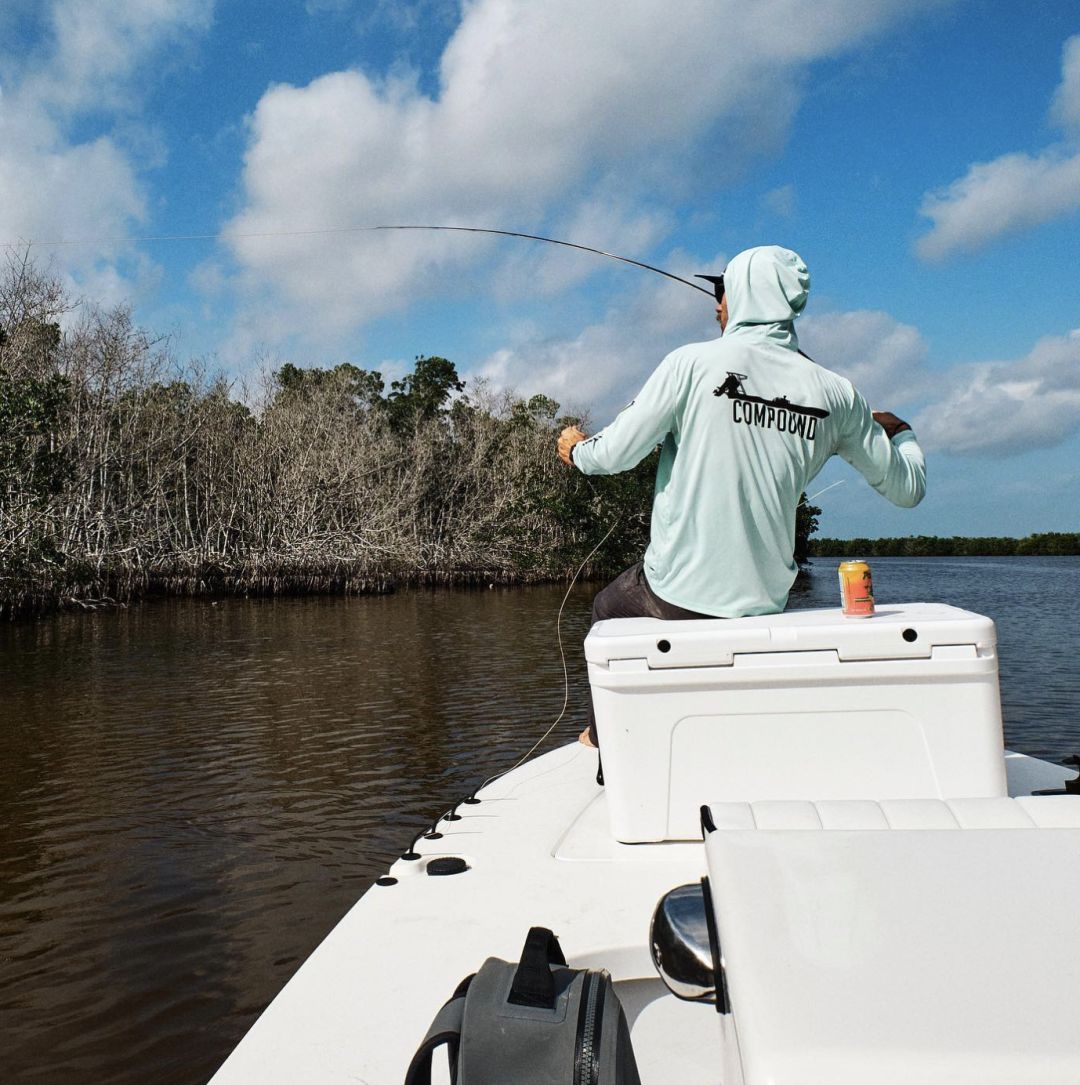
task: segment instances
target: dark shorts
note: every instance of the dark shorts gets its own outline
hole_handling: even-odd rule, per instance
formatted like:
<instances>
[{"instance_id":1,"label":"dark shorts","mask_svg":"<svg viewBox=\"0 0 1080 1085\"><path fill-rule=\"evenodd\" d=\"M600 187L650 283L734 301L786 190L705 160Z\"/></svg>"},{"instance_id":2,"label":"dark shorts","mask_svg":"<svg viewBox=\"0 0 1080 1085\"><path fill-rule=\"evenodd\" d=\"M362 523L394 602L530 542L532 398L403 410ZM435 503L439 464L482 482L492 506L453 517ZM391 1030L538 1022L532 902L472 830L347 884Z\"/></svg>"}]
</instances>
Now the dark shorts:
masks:
<instances>
[{"instance_id":1,"label":"dark shorts","mask_svg":"<svg viewBox=\"0 0 1080 1085\"><path fill-rule=\"evenodd\" d=\"M649 584L643 568L643 562L639 562L622 573L596 595L592 608L592 624L611 618L650 617L668 620L683 620L709 618L714 616L685 609L670 603L657 596ZM590 697L589 708L589 728L592 741L599 746L592 705Z\"/></svg>"},{"instance_id":2,"label":"dark shorts","mask_svg":"<svg viewBox=\"0 0 1080 1085\"><path fill-rule=\"evenodd\" d=\"M622 573L595 596L592 608L592 623L611 618L636 617L651 617L669 620L680 620L708 618L712 616L683 608L668 602L656 595L649 584L643 568L643 562L639 562Z\"/></svg>"}]
</instances>

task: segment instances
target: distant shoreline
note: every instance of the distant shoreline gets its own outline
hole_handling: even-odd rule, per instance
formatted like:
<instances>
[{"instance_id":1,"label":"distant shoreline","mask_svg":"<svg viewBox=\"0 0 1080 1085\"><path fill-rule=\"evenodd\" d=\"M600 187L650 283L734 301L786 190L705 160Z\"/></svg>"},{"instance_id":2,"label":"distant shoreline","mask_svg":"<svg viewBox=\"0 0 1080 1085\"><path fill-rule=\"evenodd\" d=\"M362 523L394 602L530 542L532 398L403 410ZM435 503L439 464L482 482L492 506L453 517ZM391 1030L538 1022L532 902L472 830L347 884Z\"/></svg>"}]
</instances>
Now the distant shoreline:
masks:
<instances>
[{"instance_id":1,"label":"distant shoreline","mask_svg":"<svg viewBox=\"0 0 1080 1085\"><path fill-rule=\"evenodd\" d=\"M1002 556L1080 556L1080 533L1034 533L1024 537L950 537L928 536L888 537L873 539L862 537L843 539L810 537L808 549L809 557L861 557Z\"/></svg>"}]
</instances>

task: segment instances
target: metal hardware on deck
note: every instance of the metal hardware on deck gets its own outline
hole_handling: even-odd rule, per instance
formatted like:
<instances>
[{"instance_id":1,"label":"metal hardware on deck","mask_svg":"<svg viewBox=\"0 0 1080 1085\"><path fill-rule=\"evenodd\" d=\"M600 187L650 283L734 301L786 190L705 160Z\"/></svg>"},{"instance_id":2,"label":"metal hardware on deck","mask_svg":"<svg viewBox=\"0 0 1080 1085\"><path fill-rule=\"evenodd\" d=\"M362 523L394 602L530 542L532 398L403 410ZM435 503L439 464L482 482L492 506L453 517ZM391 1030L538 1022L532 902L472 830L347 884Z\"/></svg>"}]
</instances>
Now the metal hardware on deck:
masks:
<instances>
[{"instance_id":1,"label":"metal hardware on deck","mask_svg":"<svg viewBox=\"0 0 1080 1085\"><path fill-rule=\"evenodd\" d=\"M415 861L421 858L420 854L415 850L416 845L421 838L424 837L429 830L425 828L418 833L410 842L409 846L406 852L401 855L402 859L408 861Z\"/></svg>"},{"instance_id":2,"label":"metal hardware on deck","mask_svg":"<svg viewBox=\"0 0 1080 1085\"><path fill-rule=\"evenodd\" d=\"M428 862L425 869L425 873L430 876L446 876L458 874L469 870L468 864L464 858L453 856L445 856L433 859Z\"/></svg>"},{"instance_id":3,"label":"metal hardware on deck","mask_svg":"<svg viewBox=\"0 0 1080 1085\"><path fill-rule=\"evenodd\" d=\"M708 912L709 903L703 883L692 883L672 889L660 901L653 916L650 931L651 956L661 978L670 991L682 1000L717 1005L720 997L720 982L717 966L719 954L713 945Z\"/></svg>"}]
</instances>

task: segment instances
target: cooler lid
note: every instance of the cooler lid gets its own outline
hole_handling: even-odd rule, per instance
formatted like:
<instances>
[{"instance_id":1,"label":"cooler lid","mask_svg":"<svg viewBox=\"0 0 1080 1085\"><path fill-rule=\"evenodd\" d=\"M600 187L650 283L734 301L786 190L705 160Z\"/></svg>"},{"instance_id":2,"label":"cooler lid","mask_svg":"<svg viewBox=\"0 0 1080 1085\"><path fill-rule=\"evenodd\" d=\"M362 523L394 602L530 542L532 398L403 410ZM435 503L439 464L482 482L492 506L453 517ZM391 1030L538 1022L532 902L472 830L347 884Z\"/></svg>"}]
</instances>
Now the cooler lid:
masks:
<instances>
[{"instance_id":1,"label":"cooler lid","mask_svg":"<svg viewBox=\"0 0 1080 1085\"><path fill-rule=\"evenodd\" d=\"M789 611L779 614L725 619L721 618L671 621L649 618L610 619L595 624L584 641L587 662L605 667L617 660L646 659L650 669L732 665L735 654L791 652L835 651L841 661L917 658L930 658L935 650L951 646L974 646L977 652L992 652L997 642L992 619L945 603L884 604L869 618L846 618L840 608Z\"/></svg>"},{"instance_id":2,"label":"cooler lid","mask_svg":"<svg viewBox=\"0 0 1080 1085\"><path fill-rule=\"evenodd\" d=\"M928 801L718 804L710 807L716 828L705 837L712 900L731 1003L739 1035L746 1085L855 1085L917 1082L938 1085L1029 1085L1080 1080L1079 996L1080 942L1075 936L1075 903L1080 895L1080 797L1022 800L1003 798Z\"/></svg>"}]
</instances>

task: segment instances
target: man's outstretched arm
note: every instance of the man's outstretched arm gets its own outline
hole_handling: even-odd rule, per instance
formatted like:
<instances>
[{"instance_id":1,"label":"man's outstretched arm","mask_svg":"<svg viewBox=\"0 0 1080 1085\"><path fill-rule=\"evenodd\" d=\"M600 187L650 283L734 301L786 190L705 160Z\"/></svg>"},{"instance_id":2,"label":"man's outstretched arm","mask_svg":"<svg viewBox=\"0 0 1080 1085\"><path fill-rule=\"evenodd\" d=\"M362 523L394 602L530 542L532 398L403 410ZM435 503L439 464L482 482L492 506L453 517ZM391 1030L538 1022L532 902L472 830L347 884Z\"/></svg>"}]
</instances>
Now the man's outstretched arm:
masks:
<instances>
[{"instance_id":1,"label":"man's outstretched arm","mask_svg":"<svg viewBox=\"0 0 1080 1085\"><path fill-rule=\"evenodd\" d=\"M558 456L563 463L568 466L574 466L572 455L573 449L576 444L588 439L588 435L575 426L564 428L558 439L557 446Z\"/></svg>"},{"instance_id":2,"label":"man's outstretched arm","mask_svg":"<svg viewBox=\"0 0 1080 1085\"><path fill-rule=\"evenodd\" d=\"M897 433L911 430L911 426L907 423L891 412L885 411L872 411L873 420L879 424L885 430L887 437L891 440Z\"/></svg>"},{"instance_id":3,"label":"man's outstretched arm","mask_svg":"<svg viewBox=\"0 0 1080 1085\"><path fill-rule=\"evenodd\" d=\"M926 486L926 467L923 453L910 426L890 411L872 412L861 396L857 396L849 423L840 443L839 453L863 475L872 487L894 504L903 507L913 507L923 499Z\"/></svg>"},{"instance_id":4,"label":"man's outstretched arm","mask_svg":"<svg viewBox=\"0 0 1080 1085\"><path fill-rule=\"evenodd\" d=\"M575 466L585 474L611 474L631 469L667 436L673 426L677 379L673 370L672 356L668 356L651 375L635 400L622 410L613 422L590 438L575 426L564 429L558 440L558 454L563 463Z\"/></svg>"}]
</instances>

